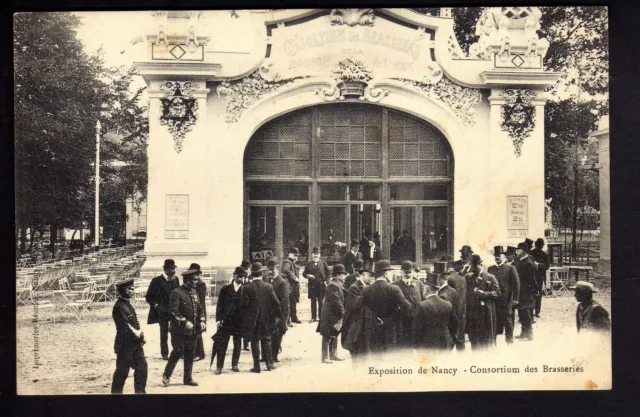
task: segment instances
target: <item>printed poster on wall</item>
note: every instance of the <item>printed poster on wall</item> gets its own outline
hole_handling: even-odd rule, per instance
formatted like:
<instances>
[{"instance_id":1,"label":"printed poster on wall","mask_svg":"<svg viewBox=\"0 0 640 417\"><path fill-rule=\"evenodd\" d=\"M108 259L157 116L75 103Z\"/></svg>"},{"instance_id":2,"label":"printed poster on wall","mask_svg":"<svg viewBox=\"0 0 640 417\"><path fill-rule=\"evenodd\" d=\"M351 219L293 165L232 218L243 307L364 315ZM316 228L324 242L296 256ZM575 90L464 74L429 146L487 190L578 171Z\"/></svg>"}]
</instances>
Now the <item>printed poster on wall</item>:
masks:
<instances>
[{"instance_id":1,"label":"printed poster on wall","mask_svg":"<svg viewBox=\"0 0 640 417\"><path fill-rule=\"evenodd\" d=\"M507 217L508 215L507 227L508 237L527 237L529 228L528 217L528 196L507 196Z\"/></svg>"},{"instance_id":2,"label":"printed poster on wall","mask_svg":"<svg viewBox=\"0 0 640 417\"><path fill-rule=\"evenodd\" d=\"M188 239L189 235L189 195L166 195L165 208L165 239Z\"/></svg>"}]
</instances>

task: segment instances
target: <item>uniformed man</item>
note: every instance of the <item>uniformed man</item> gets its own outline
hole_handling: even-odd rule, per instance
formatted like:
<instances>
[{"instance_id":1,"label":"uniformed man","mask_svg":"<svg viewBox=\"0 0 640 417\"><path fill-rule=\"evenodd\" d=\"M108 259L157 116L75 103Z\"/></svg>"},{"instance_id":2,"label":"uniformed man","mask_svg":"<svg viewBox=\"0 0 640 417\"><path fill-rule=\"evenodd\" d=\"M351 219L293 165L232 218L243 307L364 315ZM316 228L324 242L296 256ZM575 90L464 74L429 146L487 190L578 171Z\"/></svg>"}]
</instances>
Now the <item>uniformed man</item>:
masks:
<instances>
[{"instance_id":1,"label":"uniformed man","mask_svg":"<svg viewBox=\"0 0 640 417\"><path fill-rule=\"evenodd\" d=\"M535 248L530 253L537 267L535 274L535 278L537 285L539 288L535 295L534 314L535 317L540 318L541 306L543 291L545 287L547 270L548 270L550 266L548 254L543 249L545 242L543 238L538 238L535 242Z\"/></svg>"},{"instance_id":2,"label":"uniformed man","mask_svg":"<svg viewBox=\"0 0 640 417\"><path fill-rule=\"evenodd\" d=\"M540 290L535 279L535 272L537 268L531 256L527 253L528 247L526 243L522 242L518 246L516 250L516 257L513 263L517 271L518 276L520 280L520 290L518 307L518 316L522 327L521 334L515 338L525 341L529 341L533 339L533 332L532 328L533 316L533 311L535 300L535 293Z\"/></svg>"},{"instance_id":3,"label":"uniformed man","mask_svg":"<svg viewBox=\"0 0 640 417\"><path fill-rule=\"evenodd\" d=\"M267 267L269 270L272 277L271 285L273 286L273 290L280 304L280 320L277 326L274 327L272 339L272 356L274 362L279 363L278 356L282 351L282 340L284 335L287 331L288 327L286 323L289 315L290 284L279 272L279 266L276 259L272 259L267 262Z\"/></svg>"},{"instance_id":4,"label":"uniformed man","mask_svg":"<svg viewBox=\"0 0 640 417\"><path fill-rule=\"evenodd\" d=\"M160 344L162 360L168 360L169 350L168 346L169 328L171 317L169 306L170 295L173 290L179 287L179 281L177 275L175 277L176 265L173 259L165 259L163 267L164 271L163 274L152 279L149 286L145 298L150 307L147 324L153 324L158 323L160 330Z\"/></svg>"},{"instance_id":5,"label":"uniformed man","mask_svg":"<svg viewBox=\"0 0 640 417\"><path fill-rule=\"evenodd\" d=\"M590 283L582 281L577 281L575 288L575 298L579 303L576 314L577 333L588 331L593 332L606 332L610 331L610 323L609 314L597 301L593 300L593 293L599 291Z\"/></svg>"},{"instance_id":6,"label":"uniformed man","mask_svg":"<svg viewBox=\"0 0 640 417\"><path fill-rule=\"evenodd\" d=\"M233 276L233 282L223 287L220 292L217 303L216 313L217 335L214 342L217 358L217 366L215 374L220 375L224 366L226 353L230 339L233 338L232 369L233 372L239 372L238 365L241 351L242 321L243 314L242 305L243 286L242 283L247 274L243 267L236 267Z\"/></svg>"},{"instance_id":7,"label":"uniformed man","mask_svg":"<svg viewBox=\"0 0 640 417\"><path fill-rule=\"evenodd\" d=\"M412 261L404 261L401 265L401 278L394 283L401 291L404 297L411 305L413 311L424 298L423 292L424 292L422 283L418 280L414 278L414 266ZM397 320L398 326L397 325L398 345L401 348L410 349L412 345L413 313L410 315L400 315Z\"/></svg>"},{"instance_id":8,"label":"uniformed man","mask_svg":"<svg viewBox=\"0 0 640 417\"><path fill-rule=\"evenodd\" d=\"M299 248L291 247L288 252L288 258L283 261L281 271L283 275L289 282L291 288L290 301L290 313L288 325L292 327L292 323L300 324L301 322L297 315L297 304L299 301L300 294L299 273L299 268L296 263L300 254Z\"/></svg>"},{"instance_id":9,"label":"uniformed man","mask_svg":"<svg viewBox=\"0 0 640 417\"><path fill-rule=\"evenodd\" d=\"M337 335L341 332L345 310L345 297L343 285L346 277L346 272L345 267L341 264L337 264L333 266L333 277L327 286L323 303L323 308L317 331L322 335L321 358L322 363L330 364L334 361L342 361L345 360L337 355Z\"/></svg>"},{"instance_id":10,"label":"uniformed man","mask_svg":"<svg viewBox=\"0 0 640 417\"><path fill-rule=\"evenodd\" d=\"M193 386L199 385L192 378L192 371L197 337L199 333L206 330L205 318L195 289L200 271L193 269L182 272L183 280L183 285L173 291L170 297L171 325L172 351L164 371L162 383L168 387L174 369L178 361L183 357L184 365L183 384Z\"/></svg>"},{"instance_id":11,"label":"uniformed man","mask_svg":"<svg viewBox=\"0 0 640 417\"><path fill-rule=\"evenodd\" d=\"M513 309L518 307L520 288L520 282L516 268L512 265L508 264L506 253L501 245L494 247L494 254L496 265L489 268L488 272L496 277L500 288L501 295L496 301L497 329L497 334L502 334L502 330L504 329L507 344L513 344L513 331L514 327L513 318Z\"/></svg>"},{"instance_id":12,"label":"uniformed man","mask_svg":"<svg viewBox=\"0 0 640 417\"><path fill-rule=\"evenodd\" d=\"M130 301L135 294L132 277L114 284L119 295L113 308L112 316L116 327L116 335L114 349L117 356L116 363L116 371L114 372L111 391L112 394L122 394L124 385L129 373L130 368L134 368L134 390L136 394L146 394L147 364L143 350L144 340L144 335L141 330L135 310Z\"/></svg>"},{"instance_id":13,"label":"uniformed man","mask_svg":"<svg viewBox=\"0 0 640 417\"><path fill-rule=\"evenodd\" d=\"M308 279L308 294L311 304L311 319L309 322L315 322L321 315L325 289L330 277L330 273L328 265L324 260L320 259L321 254L319 247L314 247L312 250L312 260L306 263L302 276Z\"/></svg>"}]
</instances>

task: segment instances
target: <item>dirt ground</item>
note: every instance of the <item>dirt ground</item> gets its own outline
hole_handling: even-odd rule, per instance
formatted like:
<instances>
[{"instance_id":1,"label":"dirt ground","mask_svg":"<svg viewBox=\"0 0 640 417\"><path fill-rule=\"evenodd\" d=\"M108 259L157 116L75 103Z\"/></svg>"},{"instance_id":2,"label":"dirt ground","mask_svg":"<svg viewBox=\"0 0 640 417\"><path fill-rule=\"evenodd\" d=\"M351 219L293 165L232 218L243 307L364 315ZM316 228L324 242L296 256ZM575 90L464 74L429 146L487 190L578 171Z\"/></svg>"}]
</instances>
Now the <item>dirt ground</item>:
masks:
<instances>
[{"instance_id":1,"label":"dirt ground","mask_svg":"<svg viewBox=\"0 0 640 417\"><path fill-rule=\"evenodd\" d=\"M212 345L210 329L204 336L207 359L194 363L193 378L201 384L197 387L182 386L182 361L177 364L170 387L163 387L161 380L165 363L159 354L159 326L145 324L149 306L139 304L137 310L147 342L144 348L149 368L147 390L149 394L224 393L367 391L372 392L489 389L590 389L611 387L610 339L586 339L575 334L575 312L577 303L571 294L543 298L542 316L534 325L534 342L517 342L511 347L506 345L503 335L498 337L498 347L483 353L473 352L468 344L466 351L438 354L407 352L373 363L377 368L412 369L412 374L404 378L394 374L383 376L372 375L369 365L354 371L348 352L339 347L339 355L347 360L329 365L320 364L321 337L315 330L318 323L309 323L310 313L309 302L304 296L299 305L299 316L303 323L290 328L284 339L278 368L272 372L250 373L252 362L250 352L242 351L239 366L242 372L234 373L230 370L231 352L228 353L223 374L217 377L209 367ZM85 321L80 322L71 316L56 319L55 325L43 311L38 313L39 321L35 322L33 306L19 307L17 311L17 373L18 393L29 395L109 394L116 356L113 351L115 327L111 318L111 304L96 306ZM519 366L522 374L527 366L584 366L583 373L537 373L536 377L526 374L506 377L502 375L471 375L473 366ZM597 300L610 312L610 292L606 290L596 295ZM458 368L458 374L441 376L432 373L434 365L438 369ZM125 386L125 393L133 393L133 370ZM417 371L428 368L431 378L426 378ZM208 307L211 325L215 308Z\"/></svg>"}]
</instances>

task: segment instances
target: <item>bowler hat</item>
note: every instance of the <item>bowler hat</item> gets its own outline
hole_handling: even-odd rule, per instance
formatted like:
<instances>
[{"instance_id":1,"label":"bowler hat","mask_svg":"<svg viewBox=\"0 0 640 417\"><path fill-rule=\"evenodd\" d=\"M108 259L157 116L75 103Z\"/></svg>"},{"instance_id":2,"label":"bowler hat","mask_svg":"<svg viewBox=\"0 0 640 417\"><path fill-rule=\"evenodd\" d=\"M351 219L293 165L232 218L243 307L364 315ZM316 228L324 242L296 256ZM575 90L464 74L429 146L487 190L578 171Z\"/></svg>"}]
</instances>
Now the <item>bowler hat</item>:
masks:
<instances>
[{"instance_id":1,"label":"bowler hat","mask_svg":"<svg viewBox=\"0 0 640 417\"><path fill-rule=\"evenodd\" d=\"M196 269L189 269L181 273L181 276L182 274L183 278L196 278L201 272L200 270Z\"/></svg>"},{"instance_id":2,"label":"bowler hat","mask_svg":"<svg viewBox=\"0 0 640 417\"><path fill-rule=\"evenodd\" d=\"M401 269L402 271L411 272L413 269L413 262L409 261L403 261L401 265Z\"/></svg>"},{"instance_id":3,"label":"bowler hat","mask_svg":"<svg viewBox=\"0 0 640 417\"><path fill-rule=\"evenodd\" d=\"M115 283L114 285L118 288L124 288L129 287L134 285L134 279L132 278L129 278L122 280Z\"/></svg>"},{"instance_id":4,"label":"bowler hat","mask_svg":"<svg viewBox=\"0 0 640 417\"><path fill-rule=\"evenodd\" d=\"M529 248L533 246L534 241L528 238L526 238L524 242Z\"/></svg>"},{"instance_id":5,"label":"bowler hat","mask_svg":"<svg viewBox=\"0 0 640 417\"><path fill-rule=\"evenodd\" d=\"M163 268L165 269L167 268L176 267L176 265L173 259L166 259L164 262Z\"/></svg>"},{"instance_id":6,"label":"bowler hat","mask_svg":"<svg viewBox=\"0 0 640 417\"><path fill-rule=\"evenodd\" d=\"M447 266L447 262L443 262L437 261L434 264L434 273L437 274L444 274Z\"/></svg>"},{"instance_id":7,"label":"bowler hat","mask_svg":"<svg viewBox=\"0 0 640 417\"><path fill-rule=\"evenodd\" d=\"M469 245L465 245L458 251L461 252L462 252L466 250L470 252L470 253L474 253L473 252L470 246Z\"/></svg>"},{"instance_id":8,"label":"bowler hat","mask_svg":"<svg viewBox=\"0 0 640 417\"><path fill-rule=\"evenodd\" d=\"M482 265L482 260L480 256L481 255L473 254L471 258L471 265L478 266L478 265Z\"/></svg>"},{"instance_id":9,"label":"bowler hat","mask_svg":"<svg viewBox=\"0 0 640 417\"><path fill-rule=\"evenodd\" d=\"M339 275L342 274L346 273L346 271L344 265L340 264L335 264L333 267L332 272L334 277Z\"/></svg>"},{"instance_id":10,"label":"bowler hat","mask_svg":"<svg viewBox=\"0 0 640 417\"><path fill-rule=\"evenodd\" d=\"M353 267L354 271L362 271L364 267L364 261L360 259L356 259L353 264Z\"/></svg>"},{"instance_id":11,"label":"bowler hat","mask_svg":"<svg viewBox=\"0 0 640 417\"><path fill-rule=\"evenodd\" d=\"M276 259L272 258L267 261L267 267L268 269L272 269L277 266L278 266L278 261Z\"/></svg>"},{"instance_id":12,"label":"bowler hat","mask_svg":"<svg viewBox=\"0 0 640 417\"><path fill-rule=\"evenodd\" d=\"M188 269L194 269L199 271L201 270L200 265L196 263L192 263L189 267Z\"/></svg>"},{"instance_id":13,"label":"bowler hat","mask_svg":"<svg viewBox=\"0 0 640 417\"><path fill-rule=\"evenodd\" d=\"M321 252L319 248L317 247L313 247L312 252L312 254L320 254Z\"/></svg>"},{"instance_id":14,"label":"bowler hat","mask_svg":"<svg viewBox=\"0 0 640 417\"><path fill-rule=\"evenodd\" d=\"M376 274L387 270L391 270L393 269L389 261L387 260L380 260L375 263L375 272Z\"/></svg>"},{"instance_id":15,"label":"bowler hat","mask_svg":"<svg viewBox=\"0 0 640 417\"><path fill-rule=\"evenodd\" d=\"M289 255L290 254L300 255L300 253L299 249L295 247L291 247L288 251Z\"/></svg>"},{"instance_id":16,"label":"bowler hat","mask_svg":"<svg viewBox=\"0 0 640 417\"><path fill-rule=\"evenodd\" d=\"M535 246L538 247L542 248L544 246L545 242L543 238L538 238L535 242Z\"/></svg>"},{"instance_id":17,"label":"bowler hat","mask_svg":"<svg viewBox=\"0 0 640 417\"><path fill-rule=\"evenodd\" d=\"M505 253L503 246L494 246L494 256L497 257L502 254Z\"/></svg>"},{"instance_id":18,"label":"bowler hat","mask_svg":"<svg viewBox=\"0 0 640 417\"><path fill-rule=\"evenodd\" d=\"M236 267L234 271L234 275L237 276L247 276L247 273L245 269L241 267Z\"/></svg>"},{"instance_id":19,"label":"bowler hat","mask_svg":"<svg viewBox=\"0 0 640 417\"><path fill-rule=\"evenodd\" d=\"M351 247L355 246L359 246L359 241L354 239L352 240L351 241Z\"/></svg>"},{"instance_id":20,"label":"bowler hat","mask_svg":"<svg viewBox=\"0 0 640 417\"><path fill-rule=\"evenodd\" d=\"M599 292L597 288L592 284L588 282L584 281L577 281L574 289L575 291L588 292Z\"/></svg>"},{"instance_id":21,"label":"bowler hat","mask_svg":"<svg viewBox=\"0 0 640 417\"><path fill-rule=\"evenodd\" d=\"M527 252L529 251L529 247L528 247L527 243L521 242L523 243L518 244L517 249L523 250Z\"/></svg>"},{"instance_id":22,"label":"bowler hat","mask_svg":"<svg viewBox=\"0 0 640 417\"><path fill-rule=\"evenodd\" d=\"M464 262L462 260L458 260L454 262L453 263L453 267L457 273L458 272L461 271L464 266Z\"/></svg>"},{"instance_id":23,"label":"bowler hat","mask_svg":"<svg viewBox=\"0 0 640 417\"><path fill-rule=\"evenodd\" d=\"M266 268L259 262L253 262L251 266L251 274L254 276L258 276L262 275L262 273Z\"/></svg>"}]
</instances>

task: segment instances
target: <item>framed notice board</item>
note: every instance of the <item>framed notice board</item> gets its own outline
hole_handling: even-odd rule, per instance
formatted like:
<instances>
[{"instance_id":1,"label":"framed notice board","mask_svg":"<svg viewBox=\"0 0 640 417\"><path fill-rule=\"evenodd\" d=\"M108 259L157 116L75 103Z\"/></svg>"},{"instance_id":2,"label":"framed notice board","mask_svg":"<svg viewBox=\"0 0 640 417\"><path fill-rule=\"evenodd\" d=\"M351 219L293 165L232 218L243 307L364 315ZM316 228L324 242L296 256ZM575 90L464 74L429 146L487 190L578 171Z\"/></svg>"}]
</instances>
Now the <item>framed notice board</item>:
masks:
<instances>
[{"instance_id":1,"label":"framed notice board","mask_svg":"<svg viewBox=\"0 0 640 417\"><path fill-rule=\"evenodd\" d=\"M507 196L507 234L509 238L516 237L527 237L528 235L529 224L528 217L528 196Z\"/></svg>"},{"instance_id":2,"label":"framed notice board","mask_svg":"<svg viewBox=\"0 0 640 417\"><path fill-rule=\"evenodd\" d=\"M189 239L189 195L171 194L167 194L165 201L165 239Z\"/></svg>"}]
</instances>

